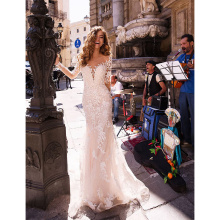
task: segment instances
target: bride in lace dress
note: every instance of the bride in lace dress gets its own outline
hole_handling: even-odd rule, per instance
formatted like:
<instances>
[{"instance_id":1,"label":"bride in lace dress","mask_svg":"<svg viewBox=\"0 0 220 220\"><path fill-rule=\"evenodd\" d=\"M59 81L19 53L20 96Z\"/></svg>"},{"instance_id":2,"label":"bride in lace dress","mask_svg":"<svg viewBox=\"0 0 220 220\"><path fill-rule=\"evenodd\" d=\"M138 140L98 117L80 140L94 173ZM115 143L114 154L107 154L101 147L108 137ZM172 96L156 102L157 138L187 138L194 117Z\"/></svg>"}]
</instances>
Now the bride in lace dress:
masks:
<instances>
[{"instance_id":1,"label":"bride in lace dress","mask_svg":"<svg viewBox=\"0 0 220 220\"><path fill-rule=\"evenodd\" d=\"M101 212L115 206L128 203L133 200L138 200L143 208L149 198L149 190L142 182L137 179L129 168L122 152L117 144L112 121L112 101L110 93L110 80L112 59L107 34L103 27L97 26L92 28L85 41L83 49L79 56L75 69L71 72L59 62L58 56L55 63L61 71L71 79L74 79L81 72L83 76L84 84L84 88L82 104L86 119L86 136L84 149L81 157L80 172L80 198L75 198L75 195L71 195L69 210L69 215L74 216L81 207L88 206L95 212Z\"/></svg>"}]
</instances>

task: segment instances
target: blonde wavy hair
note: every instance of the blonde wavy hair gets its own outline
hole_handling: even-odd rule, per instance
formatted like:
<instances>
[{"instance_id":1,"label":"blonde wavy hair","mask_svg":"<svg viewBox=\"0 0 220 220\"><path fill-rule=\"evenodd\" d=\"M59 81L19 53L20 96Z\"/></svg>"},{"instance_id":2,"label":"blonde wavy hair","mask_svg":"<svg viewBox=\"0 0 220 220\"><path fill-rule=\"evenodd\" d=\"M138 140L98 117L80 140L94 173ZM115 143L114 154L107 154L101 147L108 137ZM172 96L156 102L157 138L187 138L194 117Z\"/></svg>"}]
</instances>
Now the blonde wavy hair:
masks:
<instances>
[{"instance_id":1,"label":"blonde wavy hair","mask_svg":"<svg viewBox=\"0 0 220 220\"><path fill-rule=\"evenodd\" d=\"M94 52L95 46L96 36L98 32L98 31L102 31L104 35L104 43L100 48L100 53L101 53L106 56L112 55L111 54L111 47L110 47L108 38L107 34L105 30L102 26L96 26L92 28L88 34L83 46L82 50L78 56L79 65L82 66L86 66L88 62L91 58Z\"/></svg>"}]
</instances>

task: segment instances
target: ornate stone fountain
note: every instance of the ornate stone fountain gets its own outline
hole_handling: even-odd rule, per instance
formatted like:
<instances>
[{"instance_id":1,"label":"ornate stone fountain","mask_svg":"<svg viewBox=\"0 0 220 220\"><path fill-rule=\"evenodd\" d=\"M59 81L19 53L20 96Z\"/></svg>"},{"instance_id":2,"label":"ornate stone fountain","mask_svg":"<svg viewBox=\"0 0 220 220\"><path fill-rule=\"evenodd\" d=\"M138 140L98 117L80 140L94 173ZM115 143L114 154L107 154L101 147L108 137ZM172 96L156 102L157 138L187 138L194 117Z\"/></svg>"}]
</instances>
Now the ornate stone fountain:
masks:
<instances>
[{"instance_id":1,"label":"ornate stone fountain","mask_svg":"<svg viewBox=\"0 0 220 220\"><path fill-rule=\"evenodd\" d=\"M132 83L136 87L143 87L145 77L143 73L145 70L145 62L151 59L158 63L166 60L166 57L164 57L160 50L161 41L168 36L168 25L165 19L158 18L159 10L157 4L155 0L140 0L141 12L142 13L138 14L138 19L133 20L129 22L123 26L121 25L117 26L116 35L116 58L118 59L113 60L113 73L119 77L119 80L125 83Z\"/></svg>"}]
</instances>

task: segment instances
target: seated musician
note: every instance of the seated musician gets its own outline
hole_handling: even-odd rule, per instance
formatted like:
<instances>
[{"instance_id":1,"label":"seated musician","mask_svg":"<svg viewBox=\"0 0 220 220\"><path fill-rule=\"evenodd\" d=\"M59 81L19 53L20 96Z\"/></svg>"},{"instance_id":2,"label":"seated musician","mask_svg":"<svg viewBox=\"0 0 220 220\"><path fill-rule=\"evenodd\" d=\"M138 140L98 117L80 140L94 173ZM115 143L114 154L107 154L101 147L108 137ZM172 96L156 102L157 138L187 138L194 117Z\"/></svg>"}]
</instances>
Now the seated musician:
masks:
<instances>
[{"instance_id":1,"label":"seated musician","mask_svg":"<svg viewBox=\"0 0 220 220\"><path fill-rule=\"evenodd\" d=\"M123 94L116 94L117 91L122 90L123 90L123 85L118 81L117 80L117 76L112 75L111 78L111 88L112 102L114 110L113 121L112 119L113 123L114 124L118 122L118 115L119 109L119 105L122 105L122 102Z\"/></svg>"},{"instance_id":2,"label":"seated musician","mask_svg":"<svg viewBox=\"0 0 220 220\"><path fill-rule=\"evenodd\" d=\"M152 60L150 60L146 62L146 69L147 73L145 83L144 92L143 90L143 95L135 96L131 99L130 103L131 113L134 117L133 116L133 120L137 120L136 113L136 103L142 103L142 106L149 105L151 104L152 98L153 95L157 96L161 96L164 95L167 89L161 74L155 71L156 63Z\"/></svg>"}]
</instances>

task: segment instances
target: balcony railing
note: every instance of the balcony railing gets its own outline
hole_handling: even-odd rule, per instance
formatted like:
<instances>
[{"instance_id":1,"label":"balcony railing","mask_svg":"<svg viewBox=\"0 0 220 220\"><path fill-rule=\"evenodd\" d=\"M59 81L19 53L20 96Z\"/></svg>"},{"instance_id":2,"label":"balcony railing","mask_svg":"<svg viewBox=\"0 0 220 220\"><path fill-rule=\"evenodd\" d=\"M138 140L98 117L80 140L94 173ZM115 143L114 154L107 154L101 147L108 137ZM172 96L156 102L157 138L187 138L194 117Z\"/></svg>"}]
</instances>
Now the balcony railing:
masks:
<instances>
[{"instance_id":1,"label":"balcony railing","mask_svg":"<svg viewBox=\"0 0 220 220\"><path fill-rule=\"evenodd\" d=\"M112 7L112 0L102 0L100 4L101 11L100 9L99 14L100 21L102 21L104 19L109 19L112 15L113 12Z\"/></svg>"}]
</instances>

